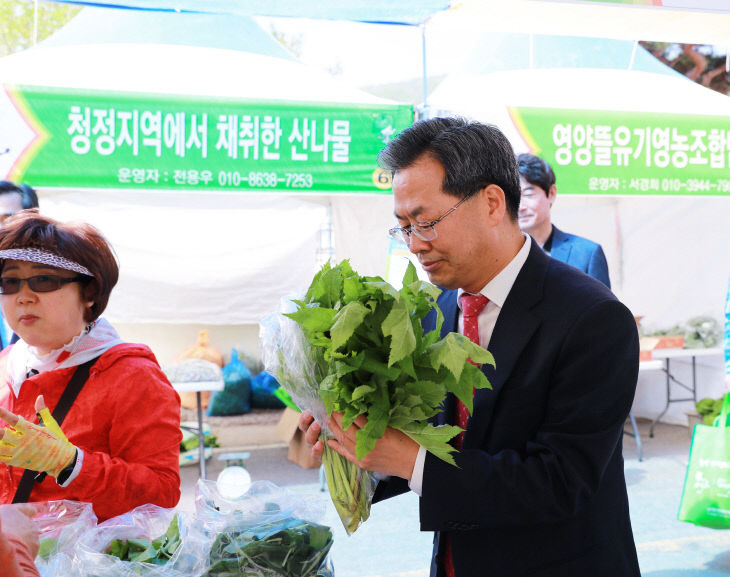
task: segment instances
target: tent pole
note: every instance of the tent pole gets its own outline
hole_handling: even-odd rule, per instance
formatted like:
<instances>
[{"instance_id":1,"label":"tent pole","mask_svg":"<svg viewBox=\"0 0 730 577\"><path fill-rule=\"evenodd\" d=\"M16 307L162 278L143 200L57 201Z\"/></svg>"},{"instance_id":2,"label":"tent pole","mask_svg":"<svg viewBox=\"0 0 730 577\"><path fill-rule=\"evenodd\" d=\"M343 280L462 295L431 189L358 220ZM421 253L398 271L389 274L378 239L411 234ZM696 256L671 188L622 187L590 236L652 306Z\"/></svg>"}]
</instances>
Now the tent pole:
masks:
<instances>
[{"instance_id":1,"label":"tent pole","mask_svg":"<svg viewBox=\"0 0 730 577\"><path fill-rule=\"evenodd\" d=\"M426 47L426 36L425 25L423 22L420 26L421 30L422 48L422 102L423 114L425 118L428 118L428 103L427 70Z\"/></svg>"},{"instance_id":2,"label":"tent pole","mask_svg":"<svg viewBox=\"0 0 730 577\"><path fill-rule=\"evenodd\" d=\"M33 43L34 47L37 43L38 29L38 0L34 0L34 13L33 36Z\"/></svg>"},{"instance_id":3,"label":"tent pole","mask_svg":"<svg viewBox=\"0 0 730 577\"><path fill-rule=\"evenodd\" d=\"M631 56L628 68L628 70L632 70L633 68L634 63L637 50L638 46L638 42L636 39L633 44L633 47Z\"/></svg>"}]
</instances>

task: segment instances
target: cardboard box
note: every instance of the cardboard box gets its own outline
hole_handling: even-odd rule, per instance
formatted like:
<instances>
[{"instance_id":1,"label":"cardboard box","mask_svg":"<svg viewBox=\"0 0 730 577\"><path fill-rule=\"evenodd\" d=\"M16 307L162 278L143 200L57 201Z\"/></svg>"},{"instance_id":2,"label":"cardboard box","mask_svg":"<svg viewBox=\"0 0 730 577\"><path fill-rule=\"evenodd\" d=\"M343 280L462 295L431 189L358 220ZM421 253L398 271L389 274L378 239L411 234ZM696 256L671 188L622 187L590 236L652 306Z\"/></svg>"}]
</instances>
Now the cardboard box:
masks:
<instances>
[{"instance_id":1,"label":"cardboard box","mask_svg":"<svg viewBox=\"0 0 730 577\"><path fill-rule=\"evenodd\" d=\"M648 361L652 360L652 351L650 350L646 350L640 349L639 360L642 361Z\"/></svg>"},{"instance_id":2,"label":"cardboard box","mask_svg":"<svg viewBox=\"0 0 730 577\"><path fill-rule=\"evenodd\" d=\"M684 337L681 335L664 335L666 336L646 337L640 337L640 361L651 360L652 356L651 351L658 349L675 348L684 348Z\"/></svg>"},{"instance_id":3,"label":"cardboard box","mask_svg":"<svg viewBox=\"0 0 730 577\"><path fill-rule=\"evenodd\" d=\"M695 425L700 424L704 424L704 420L702 416L695 410L685 411L688 419L688 425L690 441L691 441Z\"/></svg>"},{"instance_id":4,"label":"cardboard box","mask_svg":"<svg viewBox=\"0 0 730 577\"><path fill-rule=\"evenodd\" d=\"M289 443L288 459L298 465L304 468L316 468L321 465L320 461L314 458L311 453L311 446L307 445L304 439L304 434L298 428L299 412L287 407L284 411L277 425L277 434L281 440Z\"/></svg>"},{"instance_id":5,"label":"cardboard box","mask_svg":"<svg viewBox=\"0 0 730 577\"><path fill-rule=\"evenodd\" d=\"M659 341L654 348L656 349L669 348L684 348L684 336L680 335L664 335L666 336L657 337Z\"/></svg>"}]
</instances>

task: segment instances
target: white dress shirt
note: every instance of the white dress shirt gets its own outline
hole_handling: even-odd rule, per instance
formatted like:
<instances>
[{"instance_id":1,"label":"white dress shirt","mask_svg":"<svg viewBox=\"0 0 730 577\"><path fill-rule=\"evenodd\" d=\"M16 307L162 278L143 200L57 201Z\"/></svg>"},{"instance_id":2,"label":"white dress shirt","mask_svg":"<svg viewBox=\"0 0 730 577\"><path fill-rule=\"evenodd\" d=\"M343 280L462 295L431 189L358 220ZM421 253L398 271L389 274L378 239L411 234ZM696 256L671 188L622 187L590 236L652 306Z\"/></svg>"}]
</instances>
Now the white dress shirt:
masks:
<instances>
[{"instance_id":1,"label":"white dress shirt","mask_svg":"<svg viewBox=\"0 0 730 577\"><path fill-rule=\"evenodd\" d=\"M479 315L478 320L480 344L483 348L487 348L499 314L517 277L527 258L530 250L531 238L523 233L525 240L521 249L517 254L479 293L488 298L489 302ZM422 492L423 475L426 453L424 447L420 447L414 466L409 486L411 490L420 496ZM463 316L459 313L458 327L459 333L463 333ZM461 296L464 291L458 288L457 295L457 304L461 311Z\"/></svg>"}]
</instances>

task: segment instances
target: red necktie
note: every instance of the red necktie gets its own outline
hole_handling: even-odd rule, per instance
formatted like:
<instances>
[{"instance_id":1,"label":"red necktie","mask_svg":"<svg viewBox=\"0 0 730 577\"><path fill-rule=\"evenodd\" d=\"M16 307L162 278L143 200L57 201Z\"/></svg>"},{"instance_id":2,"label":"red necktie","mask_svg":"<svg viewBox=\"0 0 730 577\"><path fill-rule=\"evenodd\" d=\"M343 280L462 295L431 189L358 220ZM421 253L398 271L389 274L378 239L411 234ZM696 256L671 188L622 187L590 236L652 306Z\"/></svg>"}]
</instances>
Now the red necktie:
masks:
<instances>
[{"instance_id":1,"label":"red necktie","mask_svg":"<svg viewBox=\"0 0 730 577\"><path fill-rule=\"evenodd\" d=\"M467 337L476 344L480 344L478 321L479 314L483 311L489 301L486 297L480 294L474 295L463 293L461 298L463 325L463 335ZM445 533L444 556L443 564L447 577L455 577L451 544ZM456 425L465 430L468 420L469 412L466 406L458 399L456 401ZM459 450L462 448L464 434L462 431L454 440L455 447Z\"/></svg>"},{"instance_id":2,"label":"red necktie","mask_svg":"<svg viewBox=\"0 0 730 577\"><path fill-rule=\"evenodd\" d=\"M479 314L483 311L489 301L486 297L480 294L474 295L463 293L461 297L463 324L463 335L479 346L480 343L478 321ZM456 406L456 415L455 424L465 430L468 421L469 415L468 409L461 401L457 399ZM464 433L460 433L456 438L454 443L456 448L460 450L462 446Z\"/></svg>"}]
</instances>

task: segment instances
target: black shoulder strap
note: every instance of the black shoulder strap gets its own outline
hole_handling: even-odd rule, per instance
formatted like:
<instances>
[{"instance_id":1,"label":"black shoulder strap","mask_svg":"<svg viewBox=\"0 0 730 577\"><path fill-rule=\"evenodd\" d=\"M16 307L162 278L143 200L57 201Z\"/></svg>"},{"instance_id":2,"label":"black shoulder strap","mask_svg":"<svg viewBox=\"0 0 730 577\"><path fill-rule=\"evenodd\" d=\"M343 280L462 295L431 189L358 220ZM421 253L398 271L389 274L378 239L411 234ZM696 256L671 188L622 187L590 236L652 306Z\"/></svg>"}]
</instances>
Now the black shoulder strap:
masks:
<instances>
[{"instance_id":1,"label":"black shoulder strap","mask_svg":"<svg viewBox=\"0 0 730 577\"><path fill-rule=\"evenodd\" d=\"M72 405L88 379L90 369L98 359L100 357L96 357L77 367L52 413L53 417L60 427ZM39 475L36 471L32 471L26 469L20 481L13 499L12 503L27 503L36 480Z\"/></svg>"}]
</instances>

